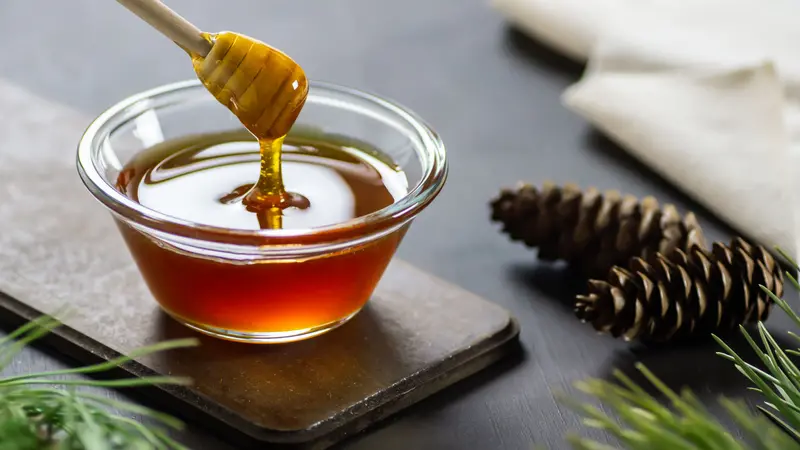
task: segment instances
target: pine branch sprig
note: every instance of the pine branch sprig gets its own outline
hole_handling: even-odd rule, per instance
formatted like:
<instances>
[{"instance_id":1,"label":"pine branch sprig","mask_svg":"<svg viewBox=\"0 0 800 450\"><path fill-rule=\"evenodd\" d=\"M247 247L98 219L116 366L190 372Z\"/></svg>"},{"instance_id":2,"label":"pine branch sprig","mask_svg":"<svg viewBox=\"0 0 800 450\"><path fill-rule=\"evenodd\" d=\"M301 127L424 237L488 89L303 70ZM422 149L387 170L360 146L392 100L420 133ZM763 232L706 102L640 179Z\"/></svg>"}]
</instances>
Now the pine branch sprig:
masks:
<instances>
[{"instance_id":1,"label":"pine branch sprig","mask_svg":"<svg viewBox=\"0 0 800 450\"><path fill-rule=\"evenodd\" d=\"M582 415L584 426L601 430L616 438L625 449L636 450L755 450L800 450L800 444L764 417L750 412L745 404L722 397L719 402L747 439L746 443L738 439L709 412L689 390L684 390L679 394L669 388L642 364L637 364L637 368L657 391L668 400L669 408L657 400L620 371L615 372L616 383L597 379L579 382L575 386L582 392L598 399L604 406L612 411L615 417L601 411L597 406L568 399L564 401ZM567 439L575 450L613 450L618 448L574 435L569 435Z\"/></svg>"},{"instance_id":2,"label":"pine branch sprig","mask_svg":"<svg viewBox=\"0 0 800 450\"><path fill-rule=\"evenodd\" d=\"M126 355L101 363L83 367L5 377L0 380L0 450L111 450L118 449L151 450L183 449L183 446L168 436L164 429L183 429L183 423L176 418L140 405L112 399L86 391L80 388L97 387L126 388L157 385L187 385L192 381L181 377L157 376L107 380L99 380L55 377L101 373L115 368L138 357L169 350L195 346L199 343L196 339L180 339L160 343L135 350ZM0 339L0 371L6 368L27 345L44 336L61 324L51 317L45 316L29 322ZM112 408L128 415L133 414L155 421L159 426L146 426L128 417L111 412Z\"/></svg>"}]
</instances>

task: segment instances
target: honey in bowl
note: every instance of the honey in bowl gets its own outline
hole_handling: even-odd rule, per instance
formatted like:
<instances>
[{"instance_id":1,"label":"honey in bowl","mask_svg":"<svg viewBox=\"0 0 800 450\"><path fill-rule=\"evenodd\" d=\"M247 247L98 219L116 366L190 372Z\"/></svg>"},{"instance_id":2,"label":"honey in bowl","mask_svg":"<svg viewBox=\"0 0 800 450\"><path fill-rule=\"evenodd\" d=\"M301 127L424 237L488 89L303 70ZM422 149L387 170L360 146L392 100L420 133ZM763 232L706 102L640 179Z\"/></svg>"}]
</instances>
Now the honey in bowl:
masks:
<instances>
[{"instance_id":1,"label":"honey in bowl","mask_svg":"<svg viewBox=\"0 0 800 450\"><path fill-rule=\"evenodd\" d=\"M258 142L196 79L155 88L114 104L91 123L78 144L77 169L89 192L112 213L128 249L157 303L180 322L219 338L255 343L282 343L312 337L342 324L368 302L403 236L417 215L433 201L445 183L447 168L443 146L434 132L411 112L368 93L324 83L311 83L308 98L297 123L282 144L282 178L287 192L301 196L306 201L280 209L280 223L265 222L241 200L260 176L260 150Z\"/></svg>"},{"instance_id":2,"label":"honey in bowl","mask_svg":"<svg viewBox=\"0 0 800 450\"><path fill-rule=\"evenodd\" d=\"M235 262L229 259L219 260L212 254L199 254L158 243L123 225L122 233L147 284L164 309L181 321L202 330L234 330L240 333L267 333L288 338L330 328L355 314L366 303L402 238L404 228L370 242L316 258ZM259 174L260 152L258 143L243 130L223 133L194 135L156 145L137 154L119 173L116 188L141 205L183 220L224 228L248 230L271 228L243 203L243 198L253 188ZM310 229L343 223L389 206L408 192L407 177L396 165L375 153L350 146L302 136L289 136L283 143L283 181L287 190L303 196L305 204L281 210L281 229Z\"/></svg>"}]
</instances>

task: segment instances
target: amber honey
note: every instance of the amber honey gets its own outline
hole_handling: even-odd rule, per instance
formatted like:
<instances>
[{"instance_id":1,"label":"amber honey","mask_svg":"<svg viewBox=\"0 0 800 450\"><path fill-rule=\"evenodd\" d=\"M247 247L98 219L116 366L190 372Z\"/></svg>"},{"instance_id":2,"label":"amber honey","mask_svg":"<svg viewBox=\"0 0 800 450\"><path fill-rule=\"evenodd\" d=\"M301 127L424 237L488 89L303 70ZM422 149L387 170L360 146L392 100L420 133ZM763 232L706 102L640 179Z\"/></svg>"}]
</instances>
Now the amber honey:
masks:
<instances>
[{"instance_id":1,"label":"amber honey","mask_svg":"<svg viewBox=\"0 0 800 450\"><path fill-rule=\"evenodd\" d=\"M408 192L406 175L394 164L378 154L350 144L301 135L287 137L283 143L281 167L285 190L301 201L273 212L279 220L264 220L262 212L246 206L245 198L258 180L261 155L258 142L248 133L244 131L190 136L160 144L137 154L121 171L117 181L117 189L144 206L181 220L228 229L254 230L279 227L286 230L310 230L313 239L315 229L340 224L385 208ZM321 256L293 259L237 259L175 246L136 231L122 222L117 222L138 266L152 293L166 311L185 323L204 330L226 335L261 333L290 336L306 335L316 329L325 329L352 316L365 304L395 251L405 231L403 227L375 240Z\"/></svg>"}]
</instances>

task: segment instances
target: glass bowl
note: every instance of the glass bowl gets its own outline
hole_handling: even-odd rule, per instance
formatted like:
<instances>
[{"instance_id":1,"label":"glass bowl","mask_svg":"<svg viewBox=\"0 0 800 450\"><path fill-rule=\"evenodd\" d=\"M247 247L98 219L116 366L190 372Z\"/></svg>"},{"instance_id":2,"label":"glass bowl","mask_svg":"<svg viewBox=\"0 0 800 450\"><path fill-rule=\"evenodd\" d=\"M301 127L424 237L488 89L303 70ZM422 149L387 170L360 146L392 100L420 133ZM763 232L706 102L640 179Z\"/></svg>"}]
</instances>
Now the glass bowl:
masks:
<instances>
[{"instance_id":1,"label":"glass bowl","mask_svg":"<svg viewBox=\"0 0 800 450\"><path fill-rule=\"evenodd\" d=\"M298 130L313 130L316 135L362 142L400 166L408 179L409 193L383 209L351 220L319 228L268 230L227 229L186 221L146 207L132 200L115 186L123 166L140 152L162 142L201 133L224 132L243 129L237 119L211 96L197 79L166 85L129 97L100 114L89 126L78 144L77 167L82 181L95 198L110 211L152 295L166 313L195 330L224 339L256 343L280 343L308 338L331 330L353 317L368 301L413 219L436 197L445 182L447 171L444 145L434 131L414 113L394 103L354 89L312 81L308 99L290 135Z\"/></svg>"}]
</instances>

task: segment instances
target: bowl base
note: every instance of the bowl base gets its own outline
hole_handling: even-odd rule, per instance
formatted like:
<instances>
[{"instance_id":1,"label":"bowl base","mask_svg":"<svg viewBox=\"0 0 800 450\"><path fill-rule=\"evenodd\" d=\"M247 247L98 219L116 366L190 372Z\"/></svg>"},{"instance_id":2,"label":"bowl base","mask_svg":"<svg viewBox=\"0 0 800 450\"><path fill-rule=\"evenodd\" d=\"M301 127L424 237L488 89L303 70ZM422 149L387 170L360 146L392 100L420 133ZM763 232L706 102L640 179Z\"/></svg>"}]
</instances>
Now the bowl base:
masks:
<instances>
[{"instance_id":1,"label":"bowl base","mask_svg":"<svg viewBox=\"0 0 800 450\"><path fill-rule=\"evenodd\" d=\"M344 324L360 313L360 309L339 320L327 323L319 326L303 329L280 332L244 332L219 328L197 323L187 320L166 310L163 311L178 322L191 329L216 338L230 341L254 344L279 344L295 342L315 337L328 332Z\"/></svg>"}]
</instances>

